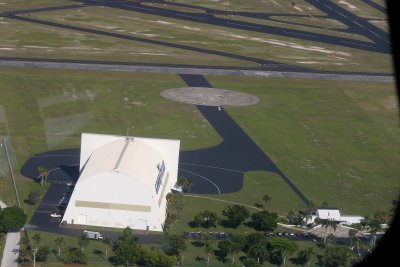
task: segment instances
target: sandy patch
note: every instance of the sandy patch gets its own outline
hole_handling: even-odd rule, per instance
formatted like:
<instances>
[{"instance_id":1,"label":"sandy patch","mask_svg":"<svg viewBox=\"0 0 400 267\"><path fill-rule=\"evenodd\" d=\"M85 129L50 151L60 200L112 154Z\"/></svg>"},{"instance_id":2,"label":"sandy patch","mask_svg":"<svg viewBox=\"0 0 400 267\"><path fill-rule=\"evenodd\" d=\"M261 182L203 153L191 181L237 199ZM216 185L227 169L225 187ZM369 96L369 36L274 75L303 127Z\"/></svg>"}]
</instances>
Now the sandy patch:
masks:
<instances>
[{"instance_id":1,"label":"sandy patch","mask_svg":"<svg viewBox=\"0 0 400 267\"><path fill-rule=\"evenodd\" d=\"M265 43L273 44L274 45L288 47L301 50L311 51L323 53L328 54L336 54L349 57L351 54L345 52L329 50L322 47L314 46L306 46L295 43L282 41L273 39L258 38L241 35L233 34L222 31L219 31L221 35L227 36L239 39L243 39Z\"/></svg>"},{"instance_id":2,"label":"sandy patch","mask_svg":"<svg viewBox=\"0 0 400 267\"><path fill-rule=\"evenodd\" d=\"M305 11L301 8L297 6L293 6L295 10L296 9L298 11L303 12Z\"/></svg>"},{"instance_id":3,"label":"sandy patch","mask_svg":"<svg viewBox=\"0 0 400 267\"><path fill-rule=\"evenodd\" d=\"M297 63L304 64L319 64L319 62L313 61L297 61Z\"/></svg>"},{"instance_id":4,"label":"sandy patch","mask_svg":"<svg viewBox=\"0 0 400 267\"><path fill-rule=\"evenodd\" d=\"M197 105L218 106L246 106L255 104L260 100L255 96L240 92L222 89L218 89L201 87L186 87L184 88L169 89L161 92L161 96L174 101Z\"/></svg>"},{"instance_id":5,"label":"sandy patch","mask_svg":"<svg viewBox=\"0 0 400 267\"><path fill-rule=\"evenodd\" d=\"M352 9L357 9L357 7L345 1L340 1L337 3L345 5L349 8Z\"/></svg>"}]
</instances>

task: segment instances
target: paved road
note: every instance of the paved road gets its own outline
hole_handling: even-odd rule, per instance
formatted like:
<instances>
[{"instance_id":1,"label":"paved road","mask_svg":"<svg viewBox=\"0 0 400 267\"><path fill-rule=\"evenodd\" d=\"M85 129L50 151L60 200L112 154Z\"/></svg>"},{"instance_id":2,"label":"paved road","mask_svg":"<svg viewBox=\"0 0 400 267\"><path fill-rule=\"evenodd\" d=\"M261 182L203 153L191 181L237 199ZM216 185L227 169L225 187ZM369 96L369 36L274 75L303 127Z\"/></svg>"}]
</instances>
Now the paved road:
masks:
<instances>
[{"instance_id":1,"label":"paved road","mask_svg":"<svg viewBox=\"0 0 400 267\"><path fill-rule=\"evenodd\" d=\"M19 249L20 233L18 232L13 232L7 234L5 246L3 252L3 257L1 261L1 267L18 267L18 265L16 261L18 257L19 253ZM7 207L1 200L0 203L0 207L3 208Z\"/></svg>"},{"instance_id":2,"label":"paved road","mask_svg":"<svg viewBox=\"0 0 400 267\"><path fill-rule=\"evenodd\" d=\"M364 50L385 53L390 53L390 47L380 42L374 44L374 43L351 39L347 38L316 33L311 33L306 31L289 29L276 26L272 26L241 21L234 20L226 18L215 17L211 12L207 13L197 13L172 10L165 8L146 5L142 5L140 1L136 2L127 2L122 0L110 1L82 0L75 0L79 2L92 5L100 5L154 15L207 24L256 32L271 34L317 42L332 44ZM310 0L309 3L319 8L325 9L318 0L312 1ZM341 9L341 7L329 1L322 1L325 2L329 2L329 7L334 10ZM354 27L354 33L364 33L360 28ZM328 12L334 18L338 18L338 13ZM168 4L175 4L172 2Z\"/></svg>"},{"instance_id":3,"label":"paved road","mask_svg":"<svg viewBox=\"0 0 400 267\"><path fill-rule=\"evenodd\" d=\"M382 6L371 0L361 0L365 3L380 11L381 11L381 12L386 14L387 12L386 8Z\"/></svg>"},{"instance_id":4,"label":"paved road","mask_svg":"<svg viewBox=\"0 0 400 267\"><path fill-rule=\"evenodd\" d=\"M28 58L16 58L0 57L0 67L48 68L55 69L76 69L112 71L137 72L163 73L178 74L213 75L236 76L259 77L277 77L298 78L313 79L336 80L363 81L388 82L393 82L394 78L391 74L368 73L362 73L328 72L307 70L287 71L285 67L275 68L264 67L256 68L249 68L245 69L240 67L204 66L189 65L155 64L132 63L126 62L92 61L76 60Z\"/></svg>"}]
</instances>

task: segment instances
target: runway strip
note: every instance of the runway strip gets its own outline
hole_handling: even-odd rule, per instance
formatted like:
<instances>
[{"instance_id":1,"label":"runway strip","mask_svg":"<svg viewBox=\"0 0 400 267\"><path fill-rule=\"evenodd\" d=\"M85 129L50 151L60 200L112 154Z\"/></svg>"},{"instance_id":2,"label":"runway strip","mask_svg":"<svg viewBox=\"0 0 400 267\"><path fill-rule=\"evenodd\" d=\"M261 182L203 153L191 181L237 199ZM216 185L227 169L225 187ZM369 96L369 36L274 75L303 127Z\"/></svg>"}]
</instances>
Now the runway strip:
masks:
<instances>
[{"instance_id":1,"label":"runway strip","mask_svg":"<svg viewBox=\"0 0 400 267\"><path fill-rule=\"evenodd\" d=\"M366 74L351 74L327 72L326 73L316 72L273 71L263 70L227 68L226 69L218 67L213 68L211 67L204 68L200 67L177 67L159 66L137 65L107 64L68 62L55 62L53 59L51 62L30 60L4 60L0 59L0 67L12 67L35 68L62 69L85 70L113 71L130 72L166 73L175 74L213 75L232 76L261 77L280 77L293 78L310 79L333 80L362 81L387 82L394 82L394 77L390 75Z\"/></svg>"}]
</instances>

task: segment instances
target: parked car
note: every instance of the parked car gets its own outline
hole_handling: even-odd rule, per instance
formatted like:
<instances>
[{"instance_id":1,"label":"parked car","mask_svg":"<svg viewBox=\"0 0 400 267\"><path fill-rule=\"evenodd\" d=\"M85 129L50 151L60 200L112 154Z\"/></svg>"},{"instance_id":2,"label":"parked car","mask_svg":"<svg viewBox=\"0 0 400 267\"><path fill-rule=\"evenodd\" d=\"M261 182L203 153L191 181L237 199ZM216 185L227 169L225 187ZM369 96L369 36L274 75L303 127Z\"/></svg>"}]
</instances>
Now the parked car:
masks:
<instances>
[{"instance_id":1,"label":"parked car","mask_svg":"<svg viewBox=\"0 0 400 267\"><path fill-rule=\"evenodd\" d=\"M61 213L53 212L55 213L51 213L50 216L52 218L61 218L62 216L62 214Z\"/></svg>"}]
</instances>

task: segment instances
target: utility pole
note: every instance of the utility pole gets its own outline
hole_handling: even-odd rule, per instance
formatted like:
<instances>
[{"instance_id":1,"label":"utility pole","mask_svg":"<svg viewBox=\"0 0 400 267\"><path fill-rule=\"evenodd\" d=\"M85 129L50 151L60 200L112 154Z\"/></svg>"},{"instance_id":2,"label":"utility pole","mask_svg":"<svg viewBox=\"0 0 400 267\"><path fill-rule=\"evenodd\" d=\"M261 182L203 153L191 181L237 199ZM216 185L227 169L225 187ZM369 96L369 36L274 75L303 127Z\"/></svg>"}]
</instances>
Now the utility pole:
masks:
<instances>
[{"instance_id":1,"label":"utility pole","mask_svg":"<svg viewBox=\"0 0 400 267\"><path fill-rule=\"evenodd\" d=\"M12 178L13 182L14 189L16 194L17 204L18 202L18 207L21 208L21 206L18 191L16 185L15 179L12 168L8 152L7 147L5 140L5 138L3 138L3 142L5 150L5 152L8 164Z\"/></svg>"}]
</instances>

